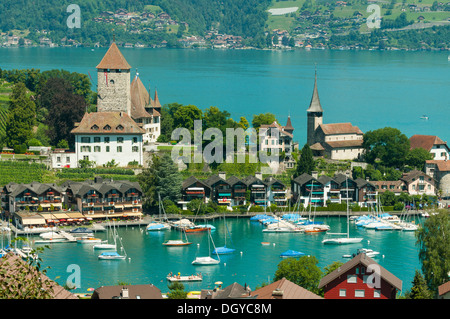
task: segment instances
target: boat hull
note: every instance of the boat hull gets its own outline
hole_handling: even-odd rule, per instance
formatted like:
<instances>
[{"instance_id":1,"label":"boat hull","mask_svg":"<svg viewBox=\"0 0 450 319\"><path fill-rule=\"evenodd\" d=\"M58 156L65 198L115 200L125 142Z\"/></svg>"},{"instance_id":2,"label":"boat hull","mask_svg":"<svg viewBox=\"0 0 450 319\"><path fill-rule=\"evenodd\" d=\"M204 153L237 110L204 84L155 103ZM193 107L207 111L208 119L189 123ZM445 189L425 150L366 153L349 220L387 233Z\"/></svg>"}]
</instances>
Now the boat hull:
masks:
<instances>
[{"instance_id":1,"label":"boat hull","mask_svg":"<svg viewBox=\"0 0 450 319\"><path fill-rule=\"evenodd\" d=\"M161 245L168 246L185 246L193 244L190 242L185 242L176 240L170 240L166 242Z\"/></svg>"},{"instance_id":2,"label":"boat hull","mask_svg":"<svg viewBox=\"0 0 450 319\"><path fill-rule=\"evenodd\" d=\"M210 257L198 257L191 263L194 265L216 265L220 263L220 260L217 260Z\"/></svg>"},{"instance_id":3,"label":"boat hull","mask_svg":"<svg viewBox=\"0 0 450 319\"><path fill-rule=\"evenodd\" d=\"M338 238L334 239L326 239L321 242L324 244L335 244L333 245L349 244L360 243L363 239L364 238Z\"/></svg>"}]
</instances>

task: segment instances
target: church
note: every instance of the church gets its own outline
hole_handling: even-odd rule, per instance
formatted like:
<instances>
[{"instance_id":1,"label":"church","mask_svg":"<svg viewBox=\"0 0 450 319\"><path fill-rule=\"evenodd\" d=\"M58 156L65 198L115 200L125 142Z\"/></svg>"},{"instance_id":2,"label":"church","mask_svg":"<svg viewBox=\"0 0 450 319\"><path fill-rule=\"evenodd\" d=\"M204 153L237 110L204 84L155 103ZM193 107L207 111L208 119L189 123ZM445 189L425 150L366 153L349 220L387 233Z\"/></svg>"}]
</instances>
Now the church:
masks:
<instances>
[{"instance_id":1,"label":"church","mask_svg":"<svg viewBox=\"0 0 450 319\"><path fill-rule=\"evenodd\" d=\"M314 156L320 156L335 160L348 160L359 159L363 154L363 132L356 126L354 126L350 123L341 123L323 124L323 109L320 102L317 86L317 72L315 77L313 93L309 107L307 110L307 143L310 147Z\"/></svg>"},{"instance_id":2,"label":"church","mask_svg":"<svg viewBox=\"0 0 450 319\"><path fill-rule=\"evenodd\" d=\"M101 61L97 66L97 112L86 113L80 122L76 123L71 133L75 135L75 161L78 165L79 160L86 160L93 161L98 167L114 160L120 166L126 166L131 163L144 166L143 151L144 144L155 142L160 134L160 116L161 106L156 90L154 101L150 96L137 73L130 84L130 66L115 43L113 42Z\"/></svg>"}]
</instances>

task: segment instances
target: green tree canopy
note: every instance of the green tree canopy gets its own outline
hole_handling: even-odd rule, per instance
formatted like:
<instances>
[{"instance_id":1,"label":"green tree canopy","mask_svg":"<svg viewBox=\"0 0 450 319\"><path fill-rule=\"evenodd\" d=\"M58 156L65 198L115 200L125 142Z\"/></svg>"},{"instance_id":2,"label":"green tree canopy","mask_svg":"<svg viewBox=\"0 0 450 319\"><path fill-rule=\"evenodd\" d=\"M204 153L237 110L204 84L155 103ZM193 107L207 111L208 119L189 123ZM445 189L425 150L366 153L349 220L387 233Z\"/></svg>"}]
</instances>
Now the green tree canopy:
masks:
<instances>
[{"instance_id":1,"label":"green tree canopy","mask_svg":"<svg viewBox=\"0 0 450 319\"><path fill-rule=\"evenodd\" d=\"M35 125L36 109L34 102L27 96L27 90L25 86L22 82L19 82L14 85L10 98L8 113L5 129L6 134L5 139L6 144L10 147L26 144L28 140L32 138L33 134L33 126Z\"/></svg>"},{"instance_id":2,"label":"green tree canopy","mask_svg":"<svg viewBox=\"0 0 450 319\"><path fill-rule=\"evenodd\" d=\"M414 278L412 282L412 287L410 291L406 294L406 298L411 299L431 299L433 294L432 294L430 290L428 289L427 284L423 276L420 272L420 271L416 269Z\"/></svg>"},{"instance_id":3,"label":"green tree canopy","mask_svg":"<svg viewBox=\"0 0 450 319\"><path fill-rule=\"evenodd\" d=\"M426 160L430 160L433 159L433 155L428 151L424 149L419 147L420 148L415 148L409 151L406 157L406 164L418 170L423 170Z\"/></svg>"},{"instance_id":4,"label":"green tree canopy","mask_svg":"<svg viewBox=\"0 0 450 319\"><path fill-rule=\"evenodd\" d=\"M303 174L304 173L311 174L315 167L315 163L314 161L312 152L308 144L305 144L301 151L301 155L297 163L296 172L295 170L294 178Z\"/></svg>"},{"instance_id":5,"label":"green tree canopy","mask_svg":"<svg viewBox=\"0 0 450 319\"><path fill-rule=\"evenodd\" d=\"M367 162L373 164L378 158L383 166L392 167L400 168L405 164L407 155L409 151L410 145L409 139L396 128L387 127L379 129L373 131L369 131L364 134L364 139L363 146L365 150L365 157Z\"/></svg>"},{"instance_id":6,"label":"green tree canopy","mask_svg":"<svg viewBox=\"0 0 450 319\"><path fill-rule=\"evenodd\" d=\"M294 258L287 258L280 262L277 269L273 280L276 281L285 278L290 281L314 293L319 294L318 285L322 276L322 272L318 266L317 267L318 261L315 256L303 256L298 259Z\"/></svg>"},{"instance_id":7,"label":"green tree canopy","mask_svg":"<svg viewBox=\"0 0 450 319\"><path fill-rule=\"evenodd\" d=\"M432 214L416 232L416 243L419 248L419 259L422 264L422 271L429 288L436 296L438 287L449 280L450 264L450 216L446 210L440 210L438 214Z\"/></svg>"},{"instance_id":8,"label":"green tree canopy","mask_svg":"<svg viewBox=\"0 0 450 319\"><path fill-rule=\"evenodd\" d=\"M254 115L252 121L252 127L258 132L261 125L264 125L271 124L275 121L277 121L277 120L274 114L270 113L261 113L263 114Z\"/></svg>"},{"instance_id":9,"label":"green tree canopy","mask_svg":"<svg viewBox=\"0 0 450 319\"><path fill-rule=\"evenodd\" d=\"M143 170L138 176L138 180L144 194L144 204L146 209L154 210L158 203L158 193L160 196L162 201L169 200L176 202L181 198L182 177L178 170L177 166L173 162L168 152L161 156L154 154L150 157L148 168Z\"/></svg>"}]
</instances>

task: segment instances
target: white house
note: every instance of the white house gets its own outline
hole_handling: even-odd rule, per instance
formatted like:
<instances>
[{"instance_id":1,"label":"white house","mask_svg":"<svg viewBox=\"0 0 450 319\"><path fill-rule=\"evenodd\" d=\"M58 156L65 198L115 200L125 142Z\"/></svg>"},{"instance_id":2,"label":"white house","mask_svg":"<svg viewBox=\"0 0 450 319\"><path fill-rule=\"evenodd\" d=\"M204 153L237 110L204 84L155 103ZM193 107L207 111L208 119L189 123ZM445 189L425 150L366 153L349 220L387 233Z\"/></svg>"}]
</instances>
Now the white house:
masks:
<instances>
[{"instance_id":1,"label":"white house","mask_svg":"<svg viewBox=\"0 0 450 319\"><path fill-rule=\"evenodd\" d=\"M132 162L143 165L143 134L146 132L124 112L96 112L92 113L86 113L80 123L75 123L75 128L70 132L75 135L76 161L85 160L94 161L96 165L103 165L113 160L121 166L125 166Z\"/></svg>"},{"instance_id":2,"label":"white house","mask_svg":"<svg viewBox=\"0 0 450 319\"><path fill-rule=\"evenodd\" d=\"M417 134L410 137L410 150L417 148L422 148L430 152L433 156L433 160L446 160L450 159L449 154L450 154L450 150L446 142L445 142L437 136L427 135L417 135Z\"/></svg>"}]
</instances>

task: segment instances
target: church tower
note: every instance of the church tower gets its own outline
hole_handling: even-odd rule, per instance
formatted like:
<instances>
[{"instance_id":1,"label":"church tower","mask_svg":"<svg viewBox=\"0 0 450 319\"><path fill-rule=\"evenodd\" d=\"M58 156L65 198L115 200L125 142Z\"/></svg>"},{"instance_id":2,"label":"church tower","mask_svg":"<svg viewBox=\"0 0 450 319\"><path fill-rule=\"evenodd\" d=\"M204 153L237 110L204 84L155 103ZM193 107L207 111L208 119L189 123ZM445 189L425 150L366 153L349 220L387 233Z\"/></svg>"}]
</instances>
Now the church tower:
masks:
<instances>
[{"instance_id":1,"label":"church tower","mask_svg":"<svg viewBox=\"0 0 450 319\"><path fill-rule=\"evenodd\" d=\"M317 127L323 123L323 110L321 106L317 88L317 72L315 72L315 77L314 88L312 97L309 108L307 110L307 144L310 146L317 142L316 141L315 134Z\"/></svg>"},{"instance_id":2,"label":"church tower","mask_svg":"<svg viewBox=\"0 0 450 319\"><path fill-rule=\"evenodd\" d=\"M127 62L115 43L114 41L97 67L97 92L98 96L97 101L97 112L125 112L131 116L130 78L130 71L131 67Z\"/></svg>"}]
</instances>

